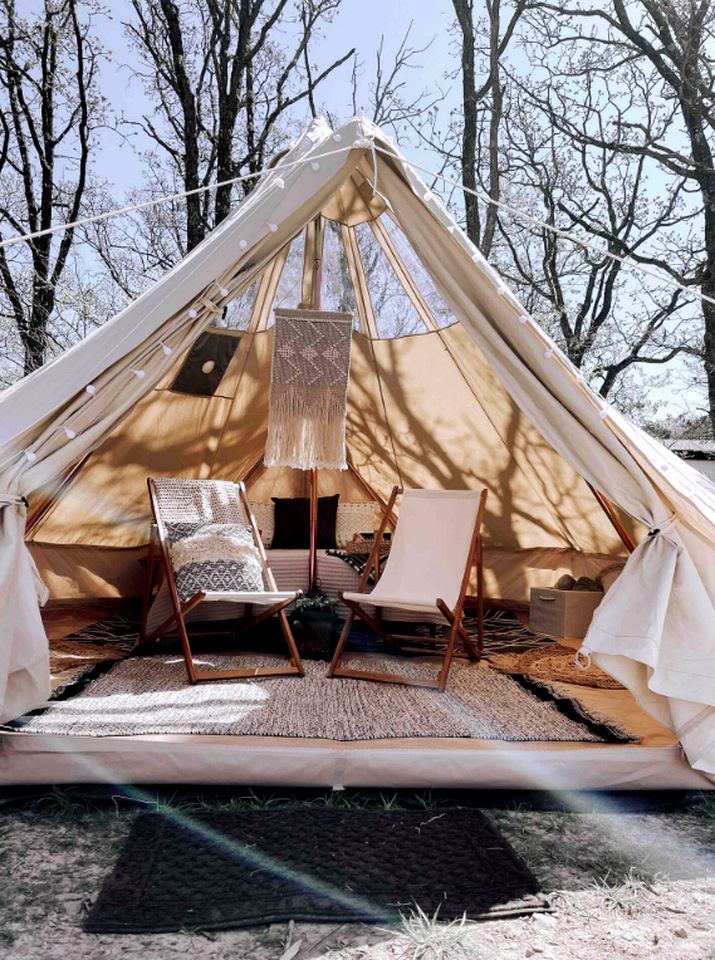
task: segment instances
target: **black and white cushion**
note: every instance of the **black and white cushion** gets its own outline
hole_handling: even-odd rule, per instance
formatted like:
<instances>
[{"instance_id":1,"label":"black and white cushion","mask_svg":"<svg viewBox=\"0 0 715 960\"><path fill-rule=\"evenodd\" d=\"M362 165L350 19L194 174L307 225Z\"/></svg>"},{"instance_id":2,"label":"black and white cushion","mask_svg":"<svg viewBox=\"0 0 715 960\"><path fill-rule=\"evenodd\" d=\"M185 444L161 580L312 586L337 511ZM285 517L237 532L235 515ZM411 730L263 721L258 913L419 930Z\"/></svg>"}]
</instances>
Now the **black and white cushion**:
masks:
<instances>
[{"instance_id":1,"label":"black and white cushion","mask_svg":"<svg viewBox=\"0 0 715 960\"><path fill-rule=\"evenodd\" d=\"M260 552L254 542L251 525L234 523L228 524L207 524L173 523L167 525L171 560L180 601L185 601L198 592L261 592L265 590Z\"/></svg>"}]
</instances>

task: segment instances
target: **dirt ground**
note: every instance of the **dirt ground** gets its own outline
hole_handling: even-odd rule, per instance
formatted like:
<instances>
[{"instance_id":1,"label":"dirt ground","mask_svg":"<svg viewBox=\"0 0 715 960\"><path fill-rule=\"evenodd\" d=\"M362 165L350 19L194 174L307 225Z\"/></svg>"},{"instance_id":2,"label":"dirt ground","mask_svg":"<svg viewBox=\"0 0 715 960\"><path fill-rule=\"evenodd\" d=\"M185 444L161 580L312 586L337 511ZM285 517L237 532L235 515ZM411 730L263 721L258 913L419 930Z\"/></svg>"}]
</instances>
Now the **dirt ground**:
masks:
<instances>
[{"instance_id":1,"label":"dirt ground","mask_svg":"<svg viewBox=\"0 0 715 960\"><path fill-rule=\"evenodd\" d=\"M298 960L321 957L331 960L489 960L527 957L625 960L715 960L715 796L705 794L652 800L609 797L513 797L479 802L531 867L551 901L554 913L478 923L443 924L416 914L405 917L402 926L387 930L358 925L277 924L248 931L207 932L197 931L155 935L100 935L83 933L82 919L112 867L138 809L173 804L189 815L192 809L243 808L292 799L238 790L232 797L183 797L145 794L141 804L125 802L120 791L112 798L90 800L78 791L58 791L25 799L0 798L0 956L5 960L118 960L125 957L173 960L190 956L220 960ZM393 806L410 801L404 794L354 794L301 796L300 801L333 805ZM440 808L475 798L429 798L430 803Z\"/></svg>"}]
</instances>

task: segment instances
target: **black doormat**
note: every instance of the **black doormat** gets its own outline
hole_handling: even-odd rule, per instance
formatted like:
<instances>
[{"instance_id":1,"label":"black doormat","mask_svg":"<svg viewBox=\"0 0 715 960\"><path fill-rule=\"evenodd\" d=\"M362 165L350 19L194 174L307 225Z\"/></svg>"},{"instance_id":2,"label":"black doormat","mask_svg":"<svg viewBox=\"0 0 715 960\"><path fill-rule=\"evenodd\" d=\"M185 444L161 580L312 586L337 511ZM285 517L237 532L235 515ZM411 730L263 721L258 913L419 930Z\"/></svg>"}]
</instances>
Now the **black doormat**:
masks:
<instances>
[{"instance_id":1,"label":"black doormat","mask_svg":"<svg viewBox=\"0 0 715 960\"><path fill-rule=\"evenodd\" d=\"M400 811L339 810L287 806L283 809L191 815L142 814L136 820L113 871L86 919L87 932L166 932L184 929L230 929L282 921L394 923L417 907L444 920L457 918L484 919L522 915L550 909L532 873L489 819L475 809Z\"/></svg>"}]
</instances>

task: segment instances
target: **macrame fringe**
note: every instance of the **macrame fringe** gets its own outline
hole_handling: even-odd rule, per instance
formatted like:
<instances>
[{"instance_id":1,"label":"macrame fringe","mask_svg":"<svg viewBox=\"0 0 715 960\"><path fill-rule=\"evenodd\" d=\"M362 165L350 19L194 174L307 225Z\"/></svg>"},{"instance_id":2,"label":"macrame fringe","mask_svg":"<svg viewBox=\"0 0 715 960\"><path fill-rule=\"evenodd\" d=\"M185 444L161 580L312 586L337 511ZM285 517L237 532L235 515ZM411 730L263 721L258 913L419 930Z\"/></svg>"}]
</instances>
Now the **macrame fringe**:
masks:
<instances>
[{"instance_id":1,"label":"macrame fringe","mask_svg":"<svg viewBox=\"0 0 715 960\"><path fill-rule=\"evenodd\" d=\"M272 395L269 418L267 443L263 463L270 468L283 466L306 470L313 468L347 470L344 424L345 420L345 398L329 392L317 396L314 390L309 397L302 391L290 388L283 388Z\"/></svg>"}]
</instances>

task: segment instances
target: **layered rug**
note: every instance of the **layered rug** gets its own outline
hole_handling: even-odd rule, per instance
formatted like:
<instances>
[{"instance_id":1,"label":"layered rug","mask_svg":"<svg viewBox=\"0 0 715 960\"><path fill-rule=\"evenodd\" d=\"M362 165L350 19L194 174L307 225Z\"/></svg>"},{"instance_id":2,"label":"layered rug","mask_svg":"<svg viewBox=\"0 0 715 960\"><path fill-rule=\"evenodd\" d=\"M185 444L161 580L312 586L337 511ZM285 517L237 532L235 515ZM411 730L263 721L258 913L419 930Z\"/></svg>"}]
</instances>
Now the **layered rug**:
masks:
<instances>
[{"instance_id":1,"label":"layered rug","mask_svg":"<svg viewBox=\"0 0 715 960\"><path fill-rule=\"evenodd\" d=\"M506 741L613 742L632 740L625 731L605 725L565 700L554 698L546 687L532 691L516 679L485 666L458 660L453 663L446 692L345 678L326 679L324 662L305 661L305 678L279 677L221 681L191 686L187 682L183 660L174 654L148 657L131 657L110 667L84 685L76 695L52 700L46 707L15 722L27 733L82 736L183 735L217 735L294 737L352 741L423 737L470 738ZM434 662L379 657L354 657L345 659L345 667L406 674L414 678L435 677L439 665ZM277 656L204 654L194 658L199 670L223 670L242 667L274 666L286 662Z\"/></svg>"},{"instance_id":2,"label":"layered rug","mask_svg":"<svg viewBox=\"0 0 715 960\"><path fill-rule=\"evenodd\" d=\"M50 644L50 666L52 687L55 694L62 694L65 690L84 676L98 664L118 661L128 656L137 643L139 634L139 623L133 618L122 616L114 616L89 625L68 635L61 639L53 639Z\"/></svg>"},{"instance_id":3,"label":"layered rug","mask_svg":"<svg viewBox=\"0 0 715 960\"><path fill-rule=\"evenodd\" d=\"M91 932L163 932L187 929L216 930L287 921L395 923L418 907L431 917L438 911L440 919L490 919L527 914L549 908L532 873L489 819L477 810L351 811L301 808L206 814L173 819L157 814L141 814L135 822L118 861L87 918L86 929Z\"/></svg>"}]
</instances>

